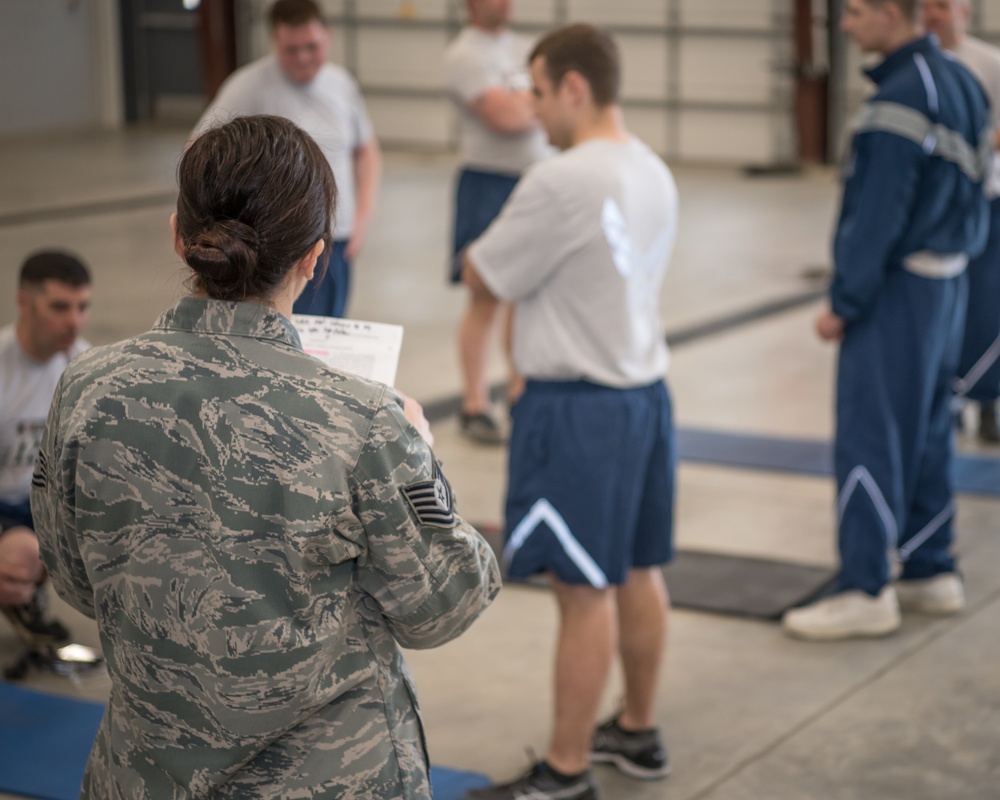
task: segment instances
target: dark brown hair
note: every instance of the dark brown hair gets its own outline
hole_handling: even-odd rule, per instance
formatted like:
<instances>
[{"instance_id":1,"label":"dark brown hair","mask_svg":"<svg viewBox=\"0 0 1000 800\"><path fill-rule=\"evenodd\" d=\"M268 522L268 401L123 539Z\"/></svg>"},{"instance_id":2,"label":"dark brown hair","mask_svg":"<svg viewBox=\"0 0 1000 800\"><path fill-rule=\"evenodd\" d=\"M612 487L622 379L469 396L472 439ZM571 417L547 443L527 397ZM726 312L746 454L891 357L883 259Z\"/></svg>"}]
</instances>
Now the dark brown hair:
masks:
<instances>
[{"instance_id":1,"label":"dark brown hair","mask_svg":"<svg viewBox=\"0 0 1000 800\"><path fill-rule=\"evenodd\" d=\"M178 168L179 195L177 206L177 226L183 245L184 260L194 272L194 287L215 299L232 301L270 297L293 266L304 257L320 238L330 247L330 228L337 190L329 164L313 139L287 119L263 115L238 117L197 137L184 154Z\"/></svg>"},{"instance_id":2,"label":"dark brown hair","mask_svg":"<svg viewBox=\"0 0 1000 800\"><path fill-rule=\"evenodd\" d=\"M55 250L47 250L34 253L25 260L20 270L19 281L20 288L31 286L40 286L47 280L54 280L76 288L90 285L91 279L88 269L80 259L68 252Z\"/></svg>"},{"instance_id":3,"label":"dark brown hair","mask_svg":"<svg viewBox=\"0 0 1000 800\"><path fill-rule=\"evenodd\" d=\"M314 20L324 23L322 13L314 0L277 0L271 7L268 15L271 31L275 30L280 25L295 27L307 24Z\"/></svg>"},{"instance_id":4,"label":"dark brown hair","mask_svg":"<svg viewBox=\"0 0 1000 800\"><path fill-rule=\"evenodd\" d=\"M620 83L620 61L617 47L610 34L591 25L581 23L568 26L550 33L539 41L529 57L529 64L539 57L545 58L546 74L555 86L559 85L566 74L572 70L580 74L588 81L595 104L601 108L618 102Z\"/></svg>"}]
</instances>

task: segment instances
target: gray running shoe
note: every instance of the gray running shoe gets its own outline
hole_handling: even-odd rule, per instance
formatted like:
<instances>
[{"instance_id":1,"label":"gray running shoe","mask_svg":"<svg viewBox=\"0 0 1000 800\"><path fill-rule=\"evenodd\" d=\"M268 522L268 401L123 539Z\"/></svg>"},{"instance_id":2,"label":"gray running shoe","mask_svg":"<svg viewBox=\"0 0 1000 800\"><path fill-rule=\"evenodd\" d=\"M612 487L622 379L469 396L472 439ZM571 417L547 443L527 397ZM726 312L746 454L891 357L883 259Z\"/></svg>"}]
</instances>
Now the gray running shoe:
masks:
<instances>
[{"instance_id":1,"label":"gray running shoe","mask_svg":"<svg viewBox=\"0 0 1000 800\"><path fill-rule=\"evenodd\" d=\"M543 760L532 766L527 773L512 782L468 791L465 795L465 800L598 800L597 788L590 770L566 780L556 775Z\"/></svg>"},{"instance_id":2,"label":"gray running shoe","mask_svg":"<svg viewBox=\"0 0 1000 800\"><path fill-rule=\"evenodd\" d=\"M594 735L590 755L592 763L604 763L611 764L630 777L646 780L662 779L668 775L672 769L658 728L634 732L623 730L619 725L616 716L596 728Z\"/></svg>"},{"instance_id":3,"label":"gray running shoe","mask_svg":"<svg viewBox=\"0 0 1000 800\"><path fill-rule=\"evenodd\" d=\"M463 436L478 443L497 445L502 444L507 440L497 421L490 415L486 413L477 413L471 414L462 412L460 416L460 430Z\"/></svg>"}]
</instances>

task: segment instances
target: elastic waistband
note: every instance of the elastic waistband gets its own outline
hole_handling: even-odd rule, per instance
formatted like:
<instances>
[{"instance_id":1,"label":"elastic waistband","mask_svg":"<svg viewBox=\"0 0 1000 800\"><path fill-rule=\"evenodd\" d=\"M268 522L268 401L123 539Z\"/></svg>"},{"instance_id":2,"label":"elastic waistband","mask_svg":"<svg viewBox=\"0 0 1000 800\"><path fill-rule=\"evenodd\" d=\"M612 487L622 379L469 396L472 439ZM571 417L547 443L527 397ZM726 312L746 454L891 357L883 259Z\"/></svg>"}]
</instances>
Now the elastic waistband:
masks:
<instances>
[{"instance_id":1,"label":"elastic waistband","mask_svg":"<svg viewBox=\"0 0 1000 800\"><path fill-rule=\"evenodd\" d=\"M467 167L462 167L460 173L479 178L496 179L500 179L517 182L520 178L520 174L515 172L495 171L486 170L485 168Z\"/></svg>"},{"instance_id":2,"label":"elastic waistband","mask_svg":"<svg viewBox=\"0 0 1000 800\"><path fill-rule=\"evenodd\" d=\"M933 279L950 279L963 273L968 265L968 256L964 253L941 254L928 251L918 251L903 258L902 265L905 270L922 277Z\"/></svg>"},{"instance_id":3,"label":"elastic waistband","mask_svg":"<svg viewBox=\"0 0 1000 800\"><path fill-rule=\"evenodd\" d=\"M617 387L594 383L590 381L580 379L576 380L550 380L527 379L525 389L534 393L582 393L605 392L623 392L644 391L666 385L662 379L648 384L626 387Z\"/></svg>"}]
</instances>

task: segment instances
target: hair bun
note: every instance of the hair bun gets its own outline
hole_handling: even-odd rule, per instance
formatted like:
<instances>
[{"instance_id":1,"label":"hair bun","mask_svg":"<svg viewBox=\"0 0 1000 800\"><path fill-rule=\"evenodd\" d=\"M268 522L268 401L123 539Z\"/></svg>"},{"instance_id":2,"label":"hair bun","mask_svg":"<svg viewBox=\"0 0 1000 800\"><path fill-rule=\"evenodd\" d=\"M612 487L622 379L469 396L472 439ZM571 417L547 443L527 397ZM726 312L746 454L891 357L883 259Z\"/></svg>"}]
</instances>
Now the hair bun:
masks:
<instances>
[{"instance_id":1,"label":"hair bun","mask_svg":"<svg viewBox=\"0 0 1000 800\"><path fill-rule=\"evenodd\" d=\"M199 233L186 244L184 256L186 262L201 278L210 295L222 299L241 299L246 297L254 282L254 275L258 261L260 238L255 229L234 218L217 221Z\"/></svg>"}]
</instances>

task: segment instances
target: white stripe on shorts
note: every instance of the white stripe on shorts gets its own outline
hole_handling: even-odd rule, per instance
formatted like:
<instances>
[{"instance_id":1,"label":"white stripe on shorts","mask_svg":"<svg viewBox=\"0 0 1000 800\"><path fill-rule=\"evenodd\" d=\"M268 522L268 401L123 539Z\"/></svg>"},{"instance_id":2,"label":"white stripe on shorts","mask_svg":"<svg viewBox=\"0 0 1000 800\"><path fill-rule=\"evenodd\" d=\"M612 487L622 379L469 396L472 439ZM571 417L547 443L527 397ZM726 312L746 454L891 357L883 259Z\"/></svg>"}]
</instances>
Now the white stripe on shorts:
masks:
<instances>
[{"instance_id":1,"label":"white stripe on shorts","mask_svg":"<svg viewBox=\"0 0 1000 800\"><path fill-rule=\"evenodd\" d=\"M509 565L515 554L542 522L546 523L570 558L594 588L606 588L608 584L607 577L590 555L573 535L564 519L547 499L542 498L537 501L513 531L503 552L504 563Z\"/></svg>"}]
</instances>

